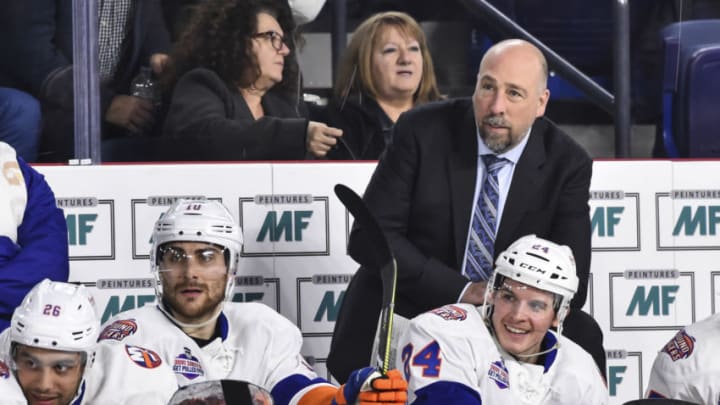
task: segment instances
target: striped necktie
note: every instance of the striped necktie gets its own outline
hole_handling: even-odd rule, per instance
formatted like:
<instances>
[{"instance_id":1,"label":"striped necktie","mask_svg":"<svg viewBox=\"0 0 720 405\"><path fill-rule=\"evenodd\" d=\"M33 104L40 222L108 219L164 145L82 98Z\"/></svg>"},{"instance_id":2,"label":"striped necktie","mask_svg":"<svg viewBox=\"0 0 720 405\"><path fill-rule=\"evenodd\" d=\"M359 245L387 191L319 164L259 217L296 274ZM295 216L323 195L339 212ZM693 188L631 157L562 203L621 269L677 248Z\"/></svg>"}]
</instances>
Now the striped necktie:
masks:
<instances>
[{"instance_id":1,"label":"striped necktie","mask_svg":"<svg viewBox=\"0 0 720 405\"><path fill-rule=\"evenodd\" d=\"M466 274L471 281L483 281L488 279L493 269L493 260L495 237L495 229L497 222L497 211L499 191L497 174L502 167L510 162L504 158L498 158L495 154L481 155L486 169L486 175L480 192L474 208L468 248L466 255Z\"/></svg>"}]
</instances>

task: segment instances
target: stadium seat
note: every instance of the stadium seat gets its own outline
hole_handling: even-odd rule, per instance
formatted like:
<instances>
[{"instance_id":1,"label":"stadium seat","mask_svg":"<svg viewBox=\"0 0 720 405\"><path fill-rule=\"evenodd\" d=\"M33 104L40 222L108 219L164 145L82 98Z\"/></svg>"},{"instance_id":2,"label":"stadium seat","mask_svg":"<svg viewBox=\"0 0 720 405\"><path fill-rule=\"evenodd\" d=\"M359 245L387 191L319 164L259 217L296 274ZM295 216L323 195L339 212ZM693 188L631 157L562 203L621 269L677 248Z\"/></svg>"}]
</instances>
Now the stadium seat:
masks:
<instances>
[{"instance_id":1,"label":"stadium seat","mask_svg":"<svg viewBox=\"0 0 720 405\"><path fill-rule=\"evenodd\" d=\"M662 146L667 157L720 157L720 135L716 131L717 113L720 109L720 83L717 79L720 75L720 20L695 20L671 24L660 32L664 47L663 97Z\"/></svg>"}]
</instances>

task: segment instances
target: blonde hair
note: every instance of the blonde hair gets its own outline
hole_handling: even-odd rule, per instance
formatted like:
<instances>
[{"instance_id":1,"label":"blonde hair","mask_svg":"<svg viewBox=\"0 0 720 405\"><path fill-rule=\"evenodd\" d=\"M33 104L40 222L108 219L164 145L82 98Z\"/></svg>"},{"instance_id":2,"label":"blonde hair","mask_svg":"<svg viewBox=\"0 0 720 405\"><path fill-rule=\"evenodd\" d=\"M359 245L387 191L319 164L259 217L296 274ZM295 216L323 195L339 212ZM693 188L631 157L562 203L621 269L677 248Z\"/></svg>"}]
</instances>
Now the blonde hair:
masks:
<instances>
[{"instance_id":1,"label":"blonde hair","mask_svg":"<svg viewBox=\"0 0 720 405\"><path fill-rule=\"evenodd\" d=\"M423 71L419 86L414 95L414 101L416 105L443 98L438 90L432 60L424 33L418 23L406 13L390 11L376 14L365 20L355 31L339 66L333 92L336 99L343 100L351 93L364 92L377 100L378 91L372 77L373 50L378 46L383 33L390 27L396 28L403 36L417 40L420 46L423 63Z\"/></svg>"}]
</instances>

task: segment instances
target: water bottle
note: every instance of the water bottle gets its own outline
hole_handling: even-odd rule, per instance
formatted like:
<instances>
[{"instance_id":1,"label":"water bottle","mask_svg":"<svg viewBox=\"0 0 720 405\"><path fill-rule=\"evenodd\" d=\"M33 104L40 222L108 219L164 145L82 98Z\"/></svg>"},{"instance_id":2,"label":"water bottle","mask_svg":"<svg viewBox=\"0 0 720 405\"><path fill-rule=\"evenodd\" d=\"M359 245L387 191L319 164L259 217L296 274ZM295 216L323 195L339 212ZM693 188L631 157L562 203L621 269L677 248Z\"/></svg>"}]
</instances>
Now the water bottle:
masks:
<instances>
[{"instance_id":1,"label":"water bottle","mask_svg":"<svg viewBox=\"0 0 720 405\"><path fill-rule=\"evenodd\" d=\"M159 87L152 76L152 71L150 67L146 66L142 67L138 75L132 80L130 88L130 94L133 96L139 97L150 101L157 110L160 106L161 102L161 96Z\"/></svg>"}]
</instances>

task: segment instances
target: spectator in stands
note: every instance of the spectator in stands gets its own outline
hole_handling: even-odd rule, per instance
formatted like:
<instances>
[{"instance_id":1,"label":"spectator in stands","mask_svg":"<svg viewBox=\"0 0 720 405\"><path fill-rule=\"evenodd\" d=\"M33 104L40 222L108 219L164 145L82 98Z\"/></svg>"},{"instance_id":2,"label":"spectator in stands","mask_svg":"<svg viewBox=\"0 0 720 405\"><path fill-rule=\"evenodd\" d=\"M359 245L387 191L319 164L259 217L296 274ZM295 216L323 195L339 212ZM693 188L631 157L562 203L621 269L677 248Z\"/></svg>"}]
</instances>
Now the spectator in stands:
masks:
<instances>
[{"instance_id":1,"label":"spectator in stands","mask_svg":"<svg viewBox=\"0 0 720 405\"><path fill-rule=\"evenodd\" d=\"M332 150L327 156L332 159L352 160L357 159L378 159L387 144L392 143L392 129L400 114L415 106L442 98L437 87L432 61L424 33L416 21L407 14L399 12L383 12L372 16L363 22L356 30L340 64L333 92L334 98L327 109L326 123L343 130L344 135L340 146Z\"/></svg>"},{"instance_id":2,"label":"spectator in stands","mask_svg":"<svg viewBox=\"0 0 720 405\"><path fill-rule=\"evenodd\" d=\"M0 87L0 141L5 142L12 146L20 157L27 162L35 162L37 157L41 118L40 106L38 102L35 98L24 92L10 88Z\"/></svg>"},{"instance_id":3,"label":"spectator in stands","mask_svg":"<svg viewBox=\"0 0 720 405\"><path fill-rule=\"evenodd\" d=\"M0 142L0 166L2 173L0 177L0 281L0 331L8 327L12 313L30 289L41 280L45 278L67 282L69 269L67 229L63 212L56 205L55 196L43 176L26 164L7 143Z\"/></svg>"},{"instance_id":4,"label":"spectator in stands","mask_svg":"<svg viewBox=\"0 0 720 405\"><path fill-rule=\"evenodd\" d=\"M576 261L579 286L564 324L565 335L592 354L600 370L604 372L606 362L600 326L582 308L586 301L591 259L591 229L588 200L593 163L585 150L553 123L543 117L550 94L547 88L548 64L540 50L526 41L514 39L497 43L487 51L481 62L473 99L458 99L426 104L403 114L394 127L394 141L380 161L362 197L385 232L397 261L398 281L396 313L409 318L439 306L460 302L478 305L483 303L487 281L495 256L520 237L529 233L571 247ZM340 381L370 356L382 298L381 280L374 264L374 253L362 237L366 231L356 223L350 236L347 252L361 265L347 288L336 323L327 364L330 371Z\"/></svg>"},{"instance_id":5,"label":"spectator in stands","mask_svg":"<svg viewBox=\"0 0 720 405\"><path fill-rule=\"evenodd\" d=\"M646 398L669 398L701 404L716 404L720 402L720 369L717 365L718 346L720 342L720 313L714 315L683 328L661 349L654 362L646 392Z\"/></svg>"},{"instance_id":6,"label":"spectator in stands","mask_svg":"<svg viewBox=\"0 0 720 405\"><path fill-rule=\"evenodd\" d=\"M95 310L93 297L85 287L62 282L55 282L45 279L33 288L14 312L11 327L0 336L0 371L4 372L0 381L0 396L2 403L8 405L31 404L76 405L81 403L86 387L84 382L95 360L95 348L100 328L100 320Z\"/></svg>"},{"instance_id":7,"label":"spectator in stands","mask_svg":"<svg viewBox=\"0 0 720 405\"><path fill-rule=\"evenodd\" d=\"M315 157L323 157L336 143L343 131L306 119L299 89L298 66L294 53L295 47L292 37L295 27L290 10L285 2L278 0L210 0L199 5L190 23L173 52L167 84L175 83L164 131L166 136L185 140L179 146L199 160L231 160L304 159L307 151ZM187 150L189 144L195 146L194 150Z\"/></svg>"},{"instance_id":8,"label":"spectator in stands","mask_svg":"<svg viewBox=\"0 0 720 405\"><path fill-rule=\"evenodd\" d=\"M0 22L7 30L0 38L3 48L7 53L0 60L0 75L12 86L29 92L39 99L43 108L43 133L41 141L41 161L64 161L73 156L73 43L72 0L29 0L5 2ZM152 126L154 122L154 109L149 101L129 95L130 83L143 65L150 65L156 73L161 73L166 62L169 37L162 16L159 0L114 0L110 1L98 1L99 31L99 55L101 86L101 108L103 116L103 136L124 135L129 131L135 133Z\"/></svg>"}]
</instances>

